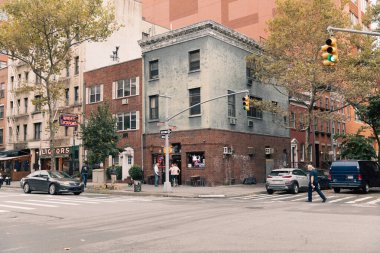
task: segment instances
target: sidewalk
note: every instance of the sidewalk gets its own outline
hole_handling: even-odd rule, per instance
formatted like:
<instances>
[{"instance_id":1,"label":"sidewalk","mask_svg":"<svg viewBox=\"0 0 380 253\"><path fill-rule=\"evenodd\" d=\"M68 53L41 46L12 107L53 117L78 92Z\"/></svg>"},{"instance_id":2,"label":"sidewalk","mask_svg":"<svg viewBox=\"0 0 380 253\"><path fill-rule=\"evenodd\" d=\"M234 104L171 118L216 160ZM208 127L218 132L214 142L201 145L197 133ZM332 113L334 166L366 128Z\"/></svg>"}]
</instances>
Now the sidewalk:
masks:
<instances>
[{"instance_id":1,"label":"sidewalk","mask_svg":"<svg viewBox=\"0 0 380 253\"><path fill-rule=\"evenodd\" d=\"M111 183L103 184L97 184L89 182L85 191L91 193L114 194L136 196L149 196L168 197L191 198L220 198L242 196L257 193L266 193L265 184L261 183L252 185L247 185L239 184L235 185L207 187L198 187L183 185L176 187L172 187L172 192L163 192L163 184L156 187L154 185L142 184L141 187L141 192L134 192L133 185L128 187L128 184L122 183L117 183L113 185ZM10 186L3 184L1 188L20 188L20 184L19 181L12 181Z\"/></svg>"}]
</instances>

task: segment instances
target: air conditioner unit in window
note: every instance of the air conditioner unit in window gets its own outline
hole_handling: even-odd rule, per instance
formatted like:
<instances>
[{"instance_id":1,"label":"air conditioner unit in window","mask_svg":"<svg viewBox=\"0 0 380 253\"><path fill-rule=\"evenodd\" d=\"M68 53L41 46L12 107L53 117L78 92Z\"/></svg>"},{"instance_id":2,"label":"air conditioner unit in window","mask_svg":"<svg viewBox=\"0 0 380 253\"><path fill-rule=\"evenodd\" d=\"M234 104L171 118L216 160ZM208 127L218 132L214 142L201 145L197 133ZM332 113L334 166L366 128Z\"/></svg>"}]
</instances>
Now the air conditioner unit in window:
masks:
<instances>
[{"instance_id":1,"label":"air conditioner unit in window","mask_svg":"<svg viewBox=\"0 0 380 253\"><path fill-rule=\"evenodd\" d=\"M223 147L223 154L227 155L232 154L232 148L228 147Z\"/></svg>"},{"instance_id":2,"label":"air conditioner unit in window","mask_svg":"<svg viewBox=\"0 0 380 253\"><path fill-rule=\"evenodd\" d=\"M253 122L254 124L253 120L248 120L248 127L253 127Z\"/></svg>"},{"instance_id":3,"label":"air conditioner unit in window","mask_svg":"<svg viewBox=\"0 0 380 253\"><path fill-rule=\"evenodd\" d=\"M274 153L274 149L272 148L265 148L265 153L266 155L273 154Z\"/></svg>"},{"instance_id":4,"label":"air conditioner unit in window","mask_svg":"<svg viewBox=\"0 0 380 253\"><path fill-rule=\"evenodd\" d=\"M236 125L237 119L232 117L229 118L229 123L232 125Z\"/></svg>"},{"instance_id":5,"label":"air conditioner unit in window","mask_svg":"<svg viewBox=\"0 0 380 253\"><path fill-rule=\"evenodd\" d=\"M125 98L123 100L122 98L122 103L123 105L128 104L128 100L129 99Z\"/></svg>"}]
</instances>

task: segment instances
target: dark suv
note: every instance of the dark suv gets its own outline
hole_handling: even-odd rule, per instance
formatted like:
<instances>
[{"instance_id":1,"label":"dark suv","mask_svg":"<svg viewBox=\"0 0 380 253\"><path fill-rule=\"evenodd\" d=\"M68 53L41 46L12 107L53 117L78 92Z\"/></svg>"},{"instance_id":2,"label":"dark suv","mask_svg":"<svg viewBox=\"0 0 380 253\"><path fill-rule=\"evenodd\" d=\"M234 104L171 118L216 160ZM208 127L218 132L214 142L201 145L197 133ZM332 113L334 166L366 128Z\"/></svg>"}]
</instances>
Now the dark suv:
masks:
<instances>
[{"instance_id":1,"label":"dark suv","mask_svg":"<svg viewBox=\"0 0 380 253\"><path fill-rule=\"evenodd\" d=\"M333 162L330 168L330 185L334 190L334 192L339 193L341 189L359 189L368 194L370 187L380 187L380 170L379 165L376 161L356 160L342 160L340 161Z\"/></svg>"}]
</instances>

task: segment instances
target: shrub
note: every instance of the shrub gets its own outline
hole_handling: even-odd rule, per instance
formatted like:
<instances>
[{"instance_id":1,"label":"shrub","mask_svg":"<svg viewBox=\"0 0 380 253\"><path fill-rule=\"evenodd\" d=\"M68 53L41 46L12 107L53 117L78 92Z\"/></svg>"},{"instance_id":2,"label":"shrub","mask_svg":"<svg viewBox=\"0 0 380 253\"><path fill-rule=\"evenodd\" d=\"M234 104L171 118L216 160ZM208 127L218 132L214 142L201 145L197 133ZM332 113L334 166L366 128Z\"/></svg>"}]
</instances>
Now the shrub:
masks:
<instances>
[{"instance_id":1,"label":"shrub","mask_svg":"<svg viewBox=\"0 0 380 253\"><path fill-rule=\"evenodd\" d=\"M135 180L142 180L143 178L143 173L142 168L138 165L133 165L129 170L129 174L132 179Z\"/></svg>"},{"instance_id":2,"label":"shrub","mask_svg":"<svg viewBox=\"0 0 380 253\"><path fill-rule=\"evenodd\" d=\"M117 178L117 180L121 180L122 176L122 167L120 166L115 166ZM107 179L111 179L111 171L112 167L108 167L106 170L106 173Z\"/></svg>"}]
</instances>

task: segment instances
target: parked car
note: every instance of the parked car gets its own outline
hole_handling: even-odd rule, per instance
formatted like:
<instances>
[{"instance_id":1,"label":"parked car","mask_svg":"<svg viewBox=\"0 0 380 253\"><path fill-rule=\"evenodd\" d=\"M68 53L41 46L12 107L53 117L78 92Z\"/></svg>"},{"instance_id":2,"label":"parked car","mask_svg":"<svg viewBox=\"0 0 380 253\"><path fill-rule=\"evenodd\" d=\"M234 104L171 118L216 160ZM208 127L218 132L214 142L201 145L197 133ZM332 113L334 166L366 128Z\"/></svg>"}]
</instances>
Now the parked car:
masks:
<instances>
[{"instance_id":1,"label":"parked car","mask_svg":"<svg viewBox=\"0 0 380 253\"><path fill-rule=\"evenodd\" d=\"M274 191L284 191L282 190L288 191L294 194L296 194L301 190L307 189L308 185L308 181L307 174L300 169L294 168L283 168L279 169L271 170L271 173L267 176L266 183L266 189L268 194L273 194Z\"/></svg>"},{"instance_id":2,"label":"parked car","mask_svg":"<svg viewBox=\"0 0 380 253\"><path fill-rule=\"evenodd\" d=\"M329 172L321 169L319 169L317 170L318 180L319 184L321 189L331 189L330 184L329 176Z\"/></svg>"},{"instance_id":3,"label":"parked car","mask_svg":"<svg viewBox=\"0 0 380 253\"><path fill-rule=\"evenodd\" d=\"M29 193L32 191L40 191L47 192L53 195L58 193L71 192L78 195L84 191L84 185L78 180L71 177L64 172L53 171L39 170L32 173L25 177L20 180L20 185L25 193Z\"/></svg>"},{"instance_id":4,"label":"parked car","mask_svg":"<svg viewBox=\"0 0 380 253\"><path fill-rule=\"evenodd\" d=\"M380 170L379 165L376 161L354 160L342 160L333 162L330 168L330 184L334 191L334 192L339 193L341 189L361 189L364 193L368 193L371 187L380 187Z\"/></svg>"}]
</instances>

